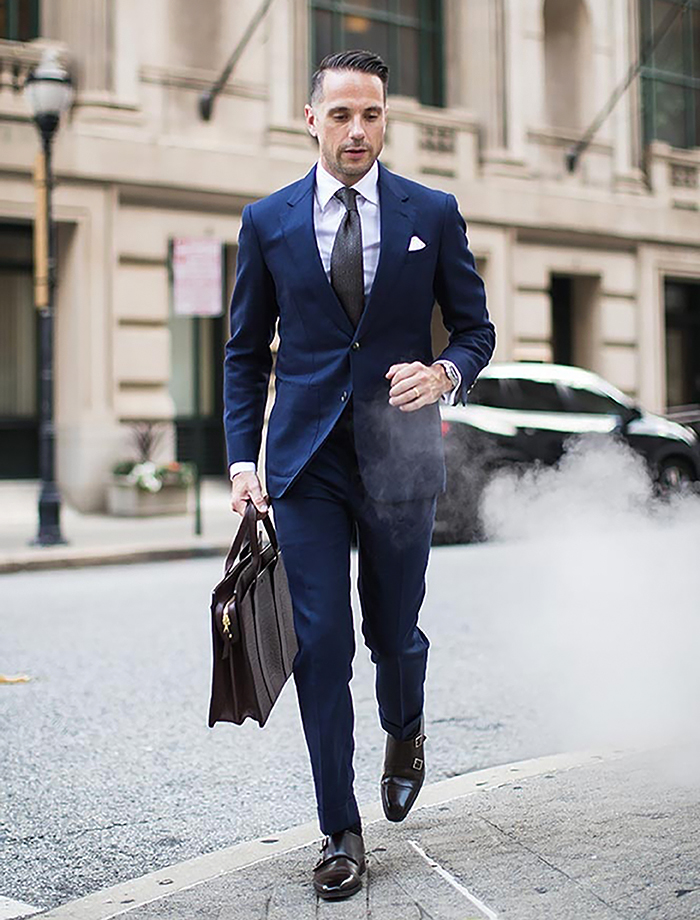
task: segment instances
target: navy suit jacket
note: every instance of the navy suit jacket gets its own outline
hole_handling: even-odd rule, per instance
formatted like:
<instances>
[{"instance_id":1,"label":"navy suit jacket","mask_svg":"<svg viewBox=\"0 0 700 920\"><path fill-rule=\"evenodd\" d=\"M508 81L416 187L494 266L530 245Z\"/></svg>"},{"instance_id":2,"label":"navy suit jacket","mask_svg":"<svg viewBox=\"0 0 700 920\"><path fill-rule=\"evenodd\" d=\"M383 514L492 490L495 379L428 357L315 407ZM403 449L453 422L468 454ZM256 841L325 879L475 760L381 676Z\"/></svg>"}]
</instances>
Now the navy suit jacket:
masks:
<instances>
[{"instance_id":1,"label":"navy suit jacket","mask_svg":"<svg viewBox=\"0 0 700 920\"><path fill-rule=\"evenodd\" d=\"M453 362L463 375L459 399L464 403L467 392L492 355L496 336L487 312L484 285L477 273L455 197L393 174L380 164L381 251L376 276L359 324L355 330L325 275L316 243L313 218L315 166L303 179L243 209L236 278L230 308L231 334L225 349L224 388L224 420L229 463L258 460L272 360L270 346L278 323L279 341L275 370L275 401L269 421L266 454L266 485L272 498L281 497L329 434L351 396L354 409L354 437L360 473L368 493L376 500L399 501L432 497L445 488L445 472L438 405L434 404L409 413L389 405L386 372L393 363L416 361L432 364L431 317L437 299L450 342L440 356ZM427 246L409 253L409 242L416 234Z\"/></svg>"}]
</instances>

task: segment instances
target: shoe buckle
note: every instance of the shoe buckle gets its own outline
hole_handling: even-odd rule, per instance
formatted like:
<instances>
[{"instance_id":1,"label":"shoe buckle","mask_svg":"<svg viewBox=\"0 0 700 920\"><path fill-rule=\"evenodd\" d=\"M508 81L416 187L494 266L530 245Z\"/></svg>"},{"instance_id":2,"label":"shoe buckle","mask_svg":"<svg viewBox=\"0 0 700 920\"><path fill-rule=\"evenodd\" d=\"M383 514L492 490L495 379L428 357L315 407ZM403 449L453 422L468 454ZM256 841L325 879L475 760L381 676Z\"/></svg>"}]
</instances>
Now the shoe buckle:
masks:
<instances>
[{"instance_id":1,"label":"shoe buckle","mask_svg":"<svg viewBox=\"0 0 700 920\"><path fill-rule=\"evenodd\" d=\"M419 734L414 738L414 747L419 748L423 743L425 739L425 735Z\"/></svg>"},{"instance_id":2,"label":"shoe buckle","mask_svg":"<svg viewBox=\"0 0 700 920\"><path fill-rule=\"evenodd\" d=\"M413 769L419 771L423 768L424 762L422 759L418 758L414 758L413 763Z\"/></svg>"}]
</instances>

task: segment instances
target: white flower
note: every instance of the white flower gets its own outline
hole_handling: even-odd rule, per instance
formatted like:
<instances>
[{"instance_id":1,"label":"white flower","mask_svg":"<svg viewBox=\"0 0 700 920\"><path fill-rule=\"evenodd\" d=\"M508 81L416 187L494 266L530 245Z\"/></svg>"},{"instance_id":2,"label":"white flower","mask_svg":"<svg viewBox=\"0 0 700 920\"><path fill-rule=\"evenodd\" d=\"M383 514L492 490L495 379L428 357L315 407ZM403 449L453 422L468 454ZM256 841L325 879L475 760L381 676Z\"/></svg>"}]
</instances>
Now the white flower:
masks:
<instances>
[{"instance_id":1,"label":"white flower","mask_svg":"<svg viewBox=\"0 0 700 920\"><path fill-rule=\"evenodd\" d=\"M135 465L127 476L128 481L149 492L154 493L162 489L163 484L156 474L157 466L151 461L146 461Z\"/></svg>"}]
</instances>

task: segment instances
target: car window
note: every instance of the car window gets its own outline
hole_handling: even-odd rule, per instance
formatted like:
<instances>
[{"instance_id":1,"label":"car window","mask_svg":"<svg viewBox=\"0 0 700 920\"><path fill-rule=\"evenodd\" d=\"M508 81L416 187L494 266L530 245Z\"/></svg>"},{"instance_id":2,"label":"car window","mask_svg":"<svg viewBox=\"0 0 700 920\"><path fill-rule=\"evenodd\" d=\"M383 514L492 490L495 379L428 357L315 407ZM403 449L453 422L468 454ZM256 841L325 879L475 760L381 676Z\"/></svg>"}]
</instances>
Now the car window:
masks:
<instances>
[{"instance_id":1,"label":"car window","mask_svg":"<svg viewBox=\"0 0 700 920\"><path fill-rule=\"evenodd\" d=\"M555 384L525 379L515 379L511 382L511 396L509 404L511 408L527 411L563 412L564 408L563 402Z\"/></svg>"},{"instance_id":2,"label":"car window","mask_svg":"<svg viewBox=\"0 0 700 920\"><path fill-rule=\"evenodd\" d=\"M625 414L626 408L616 400L602 393L586 389L574 387L564 387L568 412L615 415L619 416Z\"/></svg>"},{"instance_id":3,"label":"car window","mask_svg":"<svg viewBox=\"0 0 700 920\"><path fill-rule=\"evenodd\" d=\"M497 408L510 408L510 402L505 391L502 380L495 378L479 378L469 394L468 399L469 404L487 406Z\"/></svg>"}]
</instances>

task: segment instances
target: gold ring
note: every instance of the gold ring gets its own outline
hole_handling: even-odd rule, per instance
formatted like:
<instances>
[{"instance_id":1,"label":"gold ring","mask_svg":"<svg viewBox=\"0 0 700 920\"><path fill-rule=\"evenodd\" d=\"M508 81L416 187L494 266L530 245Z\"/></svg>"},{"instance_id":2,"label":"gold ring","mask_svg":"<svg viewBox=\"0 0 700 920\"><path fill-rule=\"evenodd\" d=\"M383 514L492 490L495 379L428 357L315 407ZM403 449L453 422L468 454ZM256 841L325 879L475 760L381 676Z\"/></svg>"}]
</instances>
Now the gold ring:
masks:
<instances>
[{"instance_id":1,"label":"gold ring","mask_svg":"<svg viewBox=\"0 0 700 920\"><path fill-rule=\"evenodd\" d=\"M417 400L421 398L421 396L420 392L417 387L414 387L415 399Z\"/></svg>"}]
</instances>

